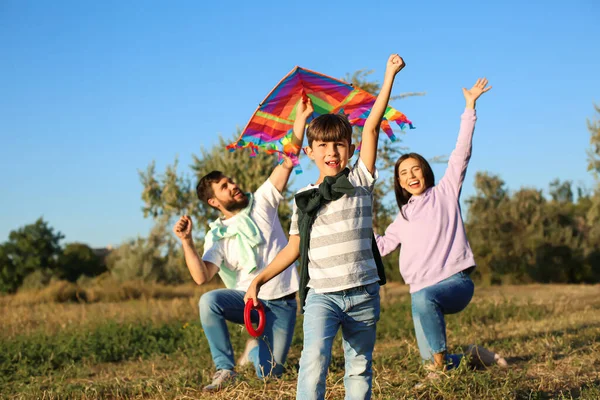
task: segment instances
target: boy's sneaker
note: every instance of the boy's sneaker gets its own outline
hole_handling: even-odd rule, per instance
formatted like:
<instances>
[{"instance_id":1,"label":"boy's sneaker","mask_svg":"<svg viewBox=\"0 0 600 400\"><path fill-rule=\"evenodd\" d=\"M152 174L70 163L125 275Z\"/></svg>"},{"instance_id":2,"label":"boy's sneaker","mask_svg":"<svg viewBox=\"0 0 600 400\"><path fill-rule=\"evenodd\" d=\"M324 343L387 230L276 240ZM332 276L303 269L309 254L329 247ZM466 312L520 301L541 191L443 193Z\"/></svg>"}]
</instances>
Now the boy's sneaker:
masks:
<instances>
[{"instance_id":1,"label":"boy's sneaker","mask_svg":"<svg viewBox=\"0 0 600 400\"><path fill-rule=\"evenodd\" d=\"M477 365L487 367L496 364L503 368L509 367L507 361L499 355L483 347L475 345L469 345L465 353L466 355L470 355L472 362Z\"/></svg>"},{"instance_id":2,"label":"boy's sneaker","mask_svg":"<svg viewBox=\"0 0 600 400\"><path fill-rule=\"evenodd\" d=\"M202 391L211 392L218 391L223 387L232 384L236 379L237 373L231 370L222 369L217 371L213 376L212 383L204 387Z\"/></svg>"},{"instance_id":3,"label":"boy's sneaker","mask_svg":"<svg viewBox=\"0 0 600 400\"><path fill-rule=\"evenodd\" d=\"M238 358L237 363L238 366L242 366L248 363L249 363L249 355L250 351L259 345L259 343L257 339L248 339L246 343L246 345L243 354Z\"/></svg>"}]
</instances>

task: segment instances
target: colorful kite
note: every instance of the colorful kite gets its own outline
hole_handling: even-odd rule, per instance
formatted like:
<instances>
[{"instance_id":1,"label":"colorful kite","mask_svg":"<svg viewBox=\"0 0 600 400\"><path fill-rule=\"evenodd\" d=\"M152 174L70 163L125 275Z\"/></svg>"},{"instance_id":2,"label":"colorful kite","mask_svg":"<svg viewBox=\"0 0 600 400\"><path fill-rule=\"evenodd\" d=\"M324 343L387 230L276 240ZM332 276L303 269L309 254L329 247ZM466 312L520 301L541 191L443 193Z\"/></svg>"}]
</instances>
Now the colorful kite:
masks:
<instances>
[{"instance_id":1,"label":"colorful kite","mask_svg":"<svg viewBox=\"0 0 600 400\"><path fill-rule=\"evenodd\" d=\"M273 89L259 106L236 142L226 146L231 151L241 148L248 148L251 152L251 157L256 155L258 150L262 149L271 154L276 153L289 155L296 167L299 161L292 153L291 142L293 123L295 118L297 104L307 96L311 99L314 109L313 117L328 113L342 113L346 115L352 125L362 128L376 99L373 95L346 82L304 68L296 67L285 76ZM392 121L397 123L402 129L407 124L413 129L412 123L400 112L388 106L384 115L381 127L393 142L396 138L390 125ZM298 167L295 172L300 172Z\"/></svg>"}]
</instances>

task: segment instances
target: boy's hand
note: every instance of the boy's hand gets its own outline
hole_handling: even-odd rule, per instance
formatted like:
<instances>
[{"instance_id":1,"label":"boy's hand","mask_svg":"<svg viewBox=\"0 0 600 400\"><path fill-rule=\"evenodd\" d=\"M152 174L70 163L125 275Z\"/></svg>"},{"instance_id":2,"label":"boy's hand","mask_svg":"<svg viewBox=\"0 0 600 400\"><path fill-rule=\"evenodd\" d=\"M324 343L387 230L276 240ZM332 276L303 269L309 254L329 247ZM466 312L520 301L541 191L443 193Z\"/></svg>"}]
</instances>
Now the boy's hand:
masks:
<instances>
[{"instance_id":1,"label":"boy's hand","mask_svg":"<svg viewBox=\"0 0 600 400\"><path fill-rule=\"evenodd\" d=\"M175 225L173 229L174 232L182 241L185 240L191 239L191 234L193 225L190 217L184 214L178 221Z\"/></svg>"},{"instance_id":2,"label":"boy's hand","mask_svg":"<svg viewBox=\"0 0 600 400\"><path fill-rule=\"evenodd\" d=\"M305 119L306 120L307 118L311 116L314 111L314 110L311 99L307 97L307 101L301 100L297 108L297 115Z\"/></svg>"},{"instance_id":3,"label":"boy's hand","mask_svg":"<svg viewBox=\"0 0 600 400\"><path fill-rule=\"evenodd\" d=\"M462 89L466 102L466 107L474 110L476 100L484 93L490 90L493 86L486 87L489 81L485 78L479 78L472 88L468 90L465 88Z\"/></svg>"},{"instance_id":4,"label":"boy's hand","mask_svg":"<svg viewBox=\"0 0 600 400\"><path fill-rule=\"evenodd\" d=\"M392 54L389 58L387 63L385 75L385 78L392 78L401 70L405 67L405 63L403 59L397 54Z\"/></svg>"},{"instance_id":5,"label":"boy's hand","mask_svg":"<svg viewBox=\"0 0 600 400\"><path fill-rule=\"evenodd\" d=\"M244 303L246 303L252 299L254 307L258 306L258 300L257 296L260 289L260 285L256 282L256 278L255 278L250 285L244 297Z\"/></svg>"},{"instance_id":6,"label":"boy's hand","mask_svg":"<svg viewBox=\"0 0 600 400\"><path fill-rule=\"evenodd\" d=\"M281 166L285 168L286 169L291 170L293 167L294 166L291 158L284 153L282 154L283 162L281 162Z\"/></svg>"}]
</instances>

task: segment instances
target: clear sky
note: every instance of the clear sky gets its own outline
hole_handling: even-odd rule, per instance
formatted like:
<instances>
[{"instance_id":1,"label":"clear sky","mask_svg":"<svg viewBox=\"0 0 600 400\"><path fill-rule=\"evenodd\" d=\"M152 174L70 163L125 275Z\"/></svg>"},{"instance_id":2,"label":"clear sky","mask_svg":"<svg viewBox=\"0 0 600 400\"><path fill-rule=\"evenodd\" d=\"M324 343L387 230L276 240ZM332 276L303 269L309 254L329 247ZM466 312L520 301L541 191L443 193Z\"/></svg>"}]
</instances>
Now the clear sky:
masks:
<instances>
[{"instance_id":1,"label":"clear sky","mask_svg":"<svg viewBox=\"0 0 600 400\"><path fill-rule=\"evenodd\" d=\"M473 194L474 172L486 170L501 176L512 191L524 186L546 189L551 179L571 180L592 187L593 179L586 171L586 150L590 141L585 119L594 117L593 102L600 103L600 4L597 0L545 1L307 1L210 2L206 1L39 1L1 0L0 9L0 242L8 239L8 232L42 217L53 227L66 235L65 242L79 241L95 246L116 245L128 238L147 234L152 221L143 218L139 173L154 159L160 172L179 155L180 168L188 173L192 155L215 144L219 134L229 138L247 122L257 105L283 76L297 64L338 78L362 68L375 70L373 77L381 81L388 54L398 52L408 65L399 75L393 92L426 91L428 95L394 102L418 127L403 136L403 145L428 157L449 154L453 148L464 103L460 87L472 85L478 76L487 76L494 88L478 102L478 120L472 160L463 191L463 199ZM295 181L304 185L317 172L313 168ZM438 179L444 173L445 165L434 167Z\"/></svg>"}]
</instances>

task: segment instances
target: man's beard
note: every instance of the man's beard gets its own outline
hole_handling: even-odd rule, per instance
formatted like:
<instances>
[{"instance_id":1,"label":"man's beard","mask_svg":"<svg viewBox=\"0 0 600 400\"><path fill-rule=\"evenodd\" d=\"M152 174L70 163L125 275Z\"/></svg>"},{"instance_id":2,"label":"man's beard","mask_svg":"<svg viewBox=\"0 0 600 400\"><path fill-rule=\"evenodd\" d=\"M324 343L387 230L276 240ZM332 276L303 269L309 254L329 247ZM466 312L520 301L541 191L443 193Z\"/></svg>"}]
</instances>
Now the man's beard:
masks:
<instances>
[{"instance_id":1,"label":"man's beard","mask_svg":"<svg viewBox=\"0 0 600 400\"><path fill-rule=\"evenodd\" d=\"M233 200L225 204L223 204L223 207L229 212L234 212L239 211L247 207L249 203L249 199L247 195L244 194L244 197L240 200Z\"/></svg>"}]
</instances>

